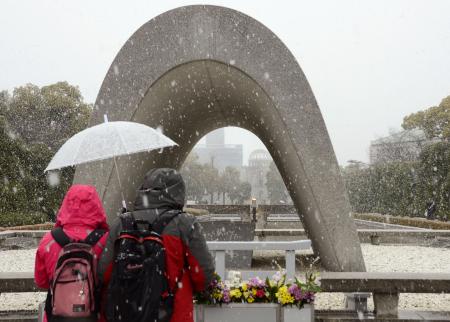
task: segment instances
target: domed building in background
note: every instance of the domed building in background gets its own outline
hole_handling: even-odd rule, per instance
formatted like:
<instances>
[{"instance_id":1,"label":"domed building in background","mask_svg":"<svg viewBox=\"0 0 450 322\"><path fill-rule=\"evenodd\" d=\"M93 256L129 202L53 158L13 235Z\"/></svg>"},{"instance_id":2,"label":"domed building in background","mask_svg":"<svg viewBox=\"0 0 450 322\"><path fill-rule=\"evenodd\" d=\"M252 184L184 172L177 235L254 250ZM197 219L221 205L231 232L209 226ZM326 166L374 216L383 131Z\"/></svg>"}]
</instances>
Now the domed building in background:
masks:
<instances>
[{"instance_id":1,"label":"domed building in background","mask_svg":"<svg viewBox=\"0 0 450 322\"><path fill-rule=\"evenodd\" d=\"M246 181L250 183L252 188L251 193L252 197L256 199L258 204L269 204L268 192L266 184L267 180L267 174L270 168L270 165L272 161L272 158L268 151L261 149L259 149L254 151L249 155L248 166L244 167L241 175L242 177L242 181Z\"/></svg>"}]
</instances>

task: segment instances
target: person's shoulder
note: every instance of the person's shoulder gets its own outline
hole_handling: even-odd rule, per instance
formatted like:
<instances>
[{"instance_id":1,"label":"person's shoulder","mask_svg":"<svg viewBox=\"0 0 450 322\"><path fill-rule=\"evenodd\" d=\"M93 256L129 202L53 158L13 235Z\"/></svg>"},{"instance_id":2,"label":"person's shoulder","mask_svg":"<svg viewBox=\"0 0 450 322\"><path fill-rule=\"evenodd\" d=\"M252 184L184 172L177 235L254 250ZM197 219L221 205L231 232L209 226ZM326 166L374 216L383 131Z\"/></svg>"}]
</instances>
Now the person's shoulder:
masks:
<instances>
[{"instance_id":1,"label":"person's shoulder","mask_svg":"<svg viewBox=\"0 0 450 322\"><path fill-rule=\"evenodd\" d=\"M180 211L179 214L180 217L187 218L193 220L191 219L195 219L195 216L191 214L184 211Z\"/></svg>"},{"instance_id":2,"label":"person's shoulder","mask_svg":"<svg viewBox=\"0 0 450 322\"><path fill-rule=\"evenodd\" d=\"M185 235L188 236L192 230L193 229L196 218L190 214L180 211L179 212L176 217L172 221L180 232Z\"/></svg>"},{"instance_id":3,"label":"person's shoulder","mask_svg":"<svg viewBox=\"0 0 450 322\"><path fill-rule=\"evenodd\" d=\"M192 225L196 220L195 216L186 212L180 212L178 216L179 220L184 223L186 223L190 225Z\"/></svg>"},{"instance_id":4,"label":"person's shoulder","mask_svg":"<svg viewBox=\"0 0 450 322\"><path fill-rule=\"evenodd\" d=\"M51 231L49 231L45 233L41 239L38 246L38 250L43 250L41 249L47 248L52 245L55 241L51 233Z\"/></svg>"},{"instance_id":5,"label":"person's shoulder","mask_svg":"<svg viewBox=\"0 0 450 322\"><path fill-rule=\"evenodd\" d=\"M47 243L51 241L52 239L53 241L53 237L51 231L51 230L45 233L41 239L41 243Z\"/></svg>"}]
</instances>

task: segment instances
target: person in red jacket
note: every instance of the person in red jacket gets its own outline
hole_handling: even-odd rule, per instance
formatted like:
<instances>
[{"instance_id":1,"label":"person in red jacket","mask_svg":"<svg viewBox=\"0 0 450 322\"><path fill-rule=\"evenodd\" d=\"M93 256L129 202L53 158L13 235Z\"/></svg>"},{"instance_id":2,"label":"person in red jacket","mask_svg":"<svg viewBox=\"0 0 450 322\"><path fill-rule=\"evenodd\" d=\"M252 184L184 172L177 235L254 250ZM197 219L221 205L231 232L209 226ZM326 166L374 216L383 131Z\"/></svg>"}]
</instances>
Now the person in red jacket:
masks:
<instances>
[{"instance_id":1,"label":"person in red jacket","mask_svg":"<svg viewBox=\"0 0 450 322\"><path fill-rule=\"evenodd\" d=\"M209 286L215 271L213 260L210 254L200 226L194 217L182 211L185 200L185 185L181 175L176 170L168 168L156 168L147 173L141 186L138 191L134 206L133 215L136 220L145 220L151 223L170 211L177 210L181 212L169 222L162 232L162 236L166 254L166 271L169 285L172 289L176 289L175 294L173 311L171 322L193 322L193 292L202 292ZM106 289L110 278L114 257L114 244L122 229L121 221L117 219L112 225L105 249L98 266L99 280L104 282L103 290ZM181 281L177 280L181 277Z\"/></svg>"},{"instance_id":2,"label":"person in red jacket","mask_svg":"<svg viewBox=\"0 0 450 322\"><path fill-rule=\"evenodd\" d=\"M70 239L80 241L85 239L90 233L96 229L100 229L109 230L104 209L97 193L95 187L87 185L73 185L67 192L57 215L55 227L61 227L65 233ZM34 278L37 286L44 289L49 289L52 280L59 254L62 248L54 239L49 231L42 238L36 252ZM93 248L95 255L100 256L106 243L108 234L106 233Z\"/></svg>"}]
</instances>

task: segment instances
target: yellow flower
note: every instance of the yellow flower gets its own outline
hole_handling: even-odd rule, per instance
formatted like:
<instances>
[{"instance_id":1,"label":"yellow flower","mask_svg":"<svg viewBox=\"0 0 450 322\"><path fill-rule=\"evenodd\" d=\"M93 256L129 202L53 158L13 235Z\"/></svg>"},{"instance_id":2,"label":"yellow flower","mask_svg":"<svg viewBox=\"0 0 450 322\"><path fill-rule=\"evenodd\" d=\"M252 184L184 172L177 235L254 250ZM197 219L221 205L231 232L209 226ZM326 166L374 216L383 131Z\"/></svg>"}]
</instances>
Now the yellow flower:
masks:
<instances>
[{"instance_id":1,"label":"yellow flower","mask_svg":"<svg viewBox=\"0 0 450 322\"><path fill-rule=\"evenodd\" d=\"M215 291L213 294L213 298L217 299L218 300L222 299L223 295L220 291Z\"/></svg>"},{"instance_id":2,"label":"yellow flower","mask_svg":"<svg viewBox=\"0 0 450 322\"><path fill-rule=\"evenodd\" d=\"M275 295L280 303L283 305L292 303L294 302L294 298L289 292L287 286L284 285L278 289L278 291Z\"/></svg>"},{"instance_id":3,"label":"yellow flower","mask_svg":"<svg viewBox=\"0 0 450 322\"><path fill-rule=\"evenodd\" d=\"M247 287L248 288L246 283L243 283L242 285L242 289L243 291L247 291Z\"/></svg>"},{"instance_id":4,"label":"yellow flower","mask_svg":"<svg viewBox=\"0 0 450 322\"><path fill-rule=\"evenodd\" d=\"M254 302L254 298L253 297L249 297L247 300L248 303L250 303Z\"/></svg>"},{"instance_id":5,"label":"yellow flower","mask_svg":"<svg viewBox=\"0 0 450 322\"><path fill-rule=\"evenodd\" d=\"M232 289L230 292L230 296L238 299L241 298L242 294L240 290L238 289Z\"/></svg>"},{"instance_id":6,"label":"yellow flower","mask_svg":"<svg viewBox=\"0 0 450 322\"><path fill-rule=\"evenodd\" d=\"M252 289L252 295L255 296L256 296L257 292L257 290L256 289Z\"/></svg>"}]
</instances>

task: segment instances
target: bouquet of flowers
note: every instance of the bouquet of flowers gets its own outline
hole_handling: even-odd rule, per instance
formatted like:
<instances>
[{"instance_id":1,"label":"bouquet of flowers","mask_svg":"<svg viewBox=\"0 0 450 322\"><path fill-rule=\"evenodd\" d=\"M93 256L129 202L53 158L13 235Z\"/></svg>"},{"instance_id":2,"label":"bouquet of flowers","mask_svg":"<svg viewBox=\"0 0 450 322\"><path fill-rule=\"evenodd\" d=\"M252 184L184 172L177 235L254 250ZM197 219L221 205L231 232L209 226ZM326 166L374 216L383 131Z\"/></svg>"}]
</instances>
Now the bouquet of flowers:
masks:
<instances>
[{"instance_id":1,"label":"bouquet of flowers","mask_svg":"<svg viewBox=\"0 0 450 322\"><path fill-rule=\"evenodd\" d=\"M218 275L215 276L207 291L196 295L195 301L199 304L258 303L277 303L284 306L291 305L301 308L305 304L314 302L315 294L321 290L316 282L316 275L312 273L307 273L304 282L296 278L292 281L287 281L285 272L279 270L272 278L268 278L264 281L257 277L251 279L247 281L241 281L239 272L230 272L231 278L229 281L222 281Z\"/></svg>"}]
</instances>

